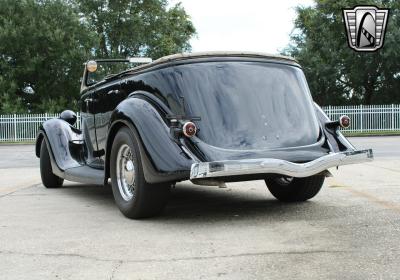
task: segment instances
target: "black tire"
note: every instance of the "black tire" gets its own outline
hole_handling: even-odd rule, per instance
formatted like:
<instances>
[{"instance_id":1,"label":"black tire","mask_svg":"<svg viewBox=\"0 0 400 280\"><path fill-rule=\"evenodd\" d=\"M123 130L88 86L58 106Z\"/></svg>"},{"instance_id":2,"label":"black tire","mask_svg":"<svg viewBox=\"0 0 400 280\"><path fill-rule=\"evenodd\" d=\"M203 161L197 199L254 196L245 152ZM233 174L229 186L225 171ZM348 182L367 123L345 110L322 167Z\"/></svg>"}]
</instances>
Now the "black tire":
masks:
<instances>
[{"instance_id":1,"label":"black tire","mask_svg":"<svg viewBox=\"0 0 400 280\"><path fill-rule=\"evenodd\" d=\"M59 177L52 172L51 161L49 153L46 142L47 141L43 139L41 144L40 155L40 172L43 185L47 188L58 188L62 186L64 179Z\"/></svg>"},{"instance_id":2,"label":"black tire","mask_svg":"<svg viewBox=\"0 0 400 280\"><path fill-rule=\"evenodd\" d=\"M119 209L126 217L136 219L150 217L157 215L164 209L168 201L170 190L170 184L150 184L145 181L138 142L139 140L133 132L127 127L123 127L118 132L113 142L111 151L110 162L110 172L112 185L112 189L115 201ZM128 195L132 195L132 198L127 198L127 193L118 184L119 181L122 185L122 181L117 178L117 174L120 174L121 170L118 166L122 166L126 156L120 156L121 150L126 148L129 145L130 151L129 157L134 166L129 169L135 172L129 176L133 177L133 181L130 187ZM127 169L128 163L125 164L123 172L132 172Z\"/></svg>"},{"instance_id":3,"label":"black tire","mask_svg":"<svg viewBox=\"0 0 400 280\"><path fill-rule=\"evenodd\" d=\"M265 179L266 184L269 190L274 197L281 201L286 202L298 202L305 201L314 197L320 190L324 182L325 177L317 175L303 178L279 177L273 177Z\"/></svg>"}]
</instances>

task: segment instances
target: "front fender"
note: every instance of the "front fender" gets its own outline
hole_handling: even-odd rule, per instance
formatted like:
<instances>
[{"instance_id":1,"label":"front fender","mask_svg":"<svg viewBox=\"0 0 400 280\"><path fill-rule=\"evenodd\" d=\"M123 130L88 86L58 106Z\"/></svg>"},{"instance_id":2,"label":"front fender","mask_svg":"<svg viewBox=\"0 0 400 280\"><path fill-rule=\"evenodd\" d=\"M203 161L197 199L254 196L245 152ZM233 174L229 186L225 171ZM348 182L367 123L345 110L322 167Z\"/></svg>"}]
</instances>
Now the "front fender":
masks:
<instances>
[{"instance_id":1,"label":"front fender","mask_svg":"<svg viewBox=\"0 0 400 280\"><path fill-rule=\"evenodd\" d=\"M119 126L122 123L128 126L140 141L139 145L141 152L141 160L146 181L150 183L167 182L177 181L189 179L190 175L190 169L193 161L170 136L169 128L155 107L146 100L136 97L130 97L119 104L111 118L111 127L107 142L107 153L106 158L110 158L111 145L116 132L114 128Z\"/></svg>"},{"instance_id":2,"label":"front fender","mask_svg":"<svg viewBox=\"0 0 400 280\"><path fill-rule=\"evenodd\" d=\"M46 141L50 152L52 153L52 158L61 172L67 169L82 166L71 154L69 146L72 142L82 141L82 135L80 131L75 128L65 121L60 119L51 119L46 121L41 125L37 136L36 143L36 154L39 158L40 154L40 146L42 141Z\"/></svg>"}]
</instances>

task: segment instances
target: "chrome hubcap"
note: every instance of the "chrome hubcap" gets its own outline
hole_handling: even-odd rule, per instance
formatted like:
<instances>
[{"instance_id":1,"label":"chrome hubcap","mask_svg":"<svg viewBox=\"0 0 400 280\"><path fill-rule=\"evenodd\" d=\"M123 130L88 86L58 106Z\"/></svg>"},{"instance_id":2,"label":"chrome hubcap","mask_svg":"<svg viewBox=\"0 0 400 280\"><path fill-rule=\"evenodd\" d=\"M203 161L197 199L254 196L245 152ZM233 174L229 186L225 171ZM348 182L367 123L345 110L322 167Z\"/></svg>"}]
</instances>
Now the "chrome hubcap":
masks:
<instances>
[{"instance_id":1,"label":"chrome hubcap","mask_svg":"<svg viewBox=\"0 0 400 280\"><path fill-rule=\"evenodd\" d=\"M117 164L116 168L117 172L117 180L119 191L122 197L125 201L129 201L134 197L135 191L135 170L133 156L131 149L127 144L123 144L120 148L117 155Z\"/></svg>"}]
</instances>

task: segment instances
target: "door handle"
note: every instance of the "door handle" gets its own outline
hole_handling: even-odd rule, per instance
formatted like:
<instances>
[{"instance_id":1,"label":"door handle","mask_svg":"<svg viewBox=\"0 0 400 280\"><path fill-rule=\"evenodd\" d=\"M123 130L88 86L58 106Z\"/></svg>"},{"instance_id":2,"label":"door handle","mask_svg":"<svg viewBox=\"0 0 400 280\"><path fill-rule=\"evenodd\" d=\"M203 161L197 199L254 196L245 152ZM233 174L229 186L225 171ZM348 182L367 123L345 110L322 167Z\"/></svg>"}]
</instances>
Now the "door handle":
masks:
<instances>
[{"instance_id":1,"label":"door handle","mask_svg":"<svg viewBox=\"0 0 400 280\"><path fill-rule=\"evenodd\" d=\"M93 102L93 99L91 98L87 98L83 101L85 102L87 107L89 107L89 103Z\"/></svg>"}]
</instances>

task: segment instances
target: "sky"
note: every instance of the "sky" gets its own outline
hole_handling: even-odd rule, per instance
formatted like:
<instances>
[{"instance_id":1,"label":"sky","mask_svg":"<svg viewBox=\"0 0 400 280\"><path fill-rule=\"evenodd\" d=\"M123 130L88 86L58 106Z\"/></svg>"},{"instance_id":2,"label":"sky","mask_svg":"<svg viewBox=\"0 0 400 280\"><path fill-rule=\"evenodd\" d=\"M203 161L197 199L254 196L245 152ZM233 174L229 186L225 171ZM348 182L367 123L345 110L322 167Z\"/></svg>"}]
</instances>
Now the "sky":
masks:
<instances>
[{"instance_id":1,"label":"sky","mask_svg":"<svg viewBox=\"0 0 400 280\"><path fill-rule=\"evenodd\" d=\"M312 6L313 0L277 0L273 1L267 0L246 0L242 1L234 0L170 0L170 5L181 2L186 11L191 17L193 23L197 31L197 36L190 41L193 52L204 51L257 51L271 53L279 53L289 42L289 36L294 27L295 13L295 7L299 5L306 6Z\"/></svg>"}]
</instances>

